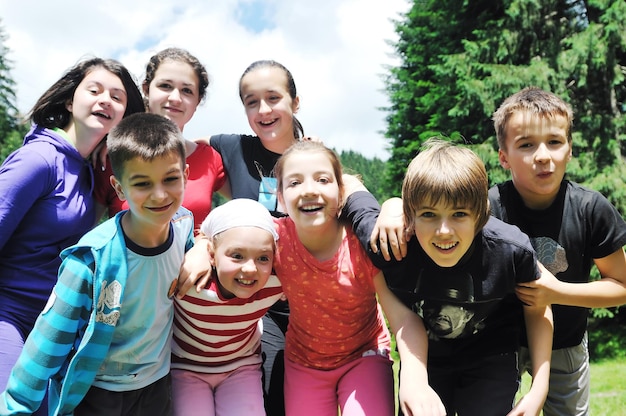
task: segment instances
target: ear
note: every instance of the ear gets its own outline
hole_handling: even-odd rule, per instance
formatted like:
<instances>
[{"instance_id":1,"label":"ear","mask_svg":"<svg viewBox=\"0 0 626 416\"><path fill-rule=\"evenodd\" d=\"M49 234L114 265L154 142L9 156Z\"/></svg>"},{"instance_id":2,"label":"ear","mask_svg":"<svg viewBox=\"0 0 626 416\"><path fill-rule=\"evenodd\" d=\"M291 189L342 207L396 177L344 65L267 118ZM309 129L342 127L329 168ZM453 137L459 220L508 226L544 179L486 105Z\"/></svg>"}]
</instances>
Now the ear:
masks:
<instances>
[{"instance_id":1,"label":"ear","mask_svg":"<svg viewBox=\"0 0 626 416\"><path fill-rule=\"evenodd\" d=\"M70 100L69 100L65 103L65 107L68 112L72 113L73 106L73 102Z\"/></svg>"},{"instance_id":2,"label":"ear","mask_svg":"<svg viewBox=\"0 0 626 416\"><path fill-rule=\"evenodd\" d=\"M213 242L210 238L208 239L207 248L208 256L210 265L213 267L211 268L215 267L215 247Z\"/></svg>"},{"instance_id":3,"label":"ear","mask_svg":"<svg viewBox=\"0 0 626 416\"><path fill-rule=\"evenodd\" d=\"M292 103L292 110L293 114L295 114L299 111L300 101L300 97L298 96L296 96Z\"/></svg>"},{"instance_id":4,"label":"ear","mask_svg":"<svg viewBox=\"0 0 626 416\"><path fill-rule=\"evenodd\" d=\"M499 149L498 152L498 157L500 164L503 168L507 170L510 169L510 164L509 166L508 158L505 152L501 149Z\"/></svg>"},{"instance_id":5,"label":"ear","mask_svg":"<svg viewBox=\"0 0 626 416\"><path fill-rule=\"evenodd\" d=\"M189 172L189 165L187 164L185 164L185 167L183 172L183 176L184 184L186 185L188 180Z\"/></svg>"},{"instance_id":6,"label":"ear","mask_svg":"<svg viewBox=\"0 0 626 416\"><path fill-rule=\"evenodd\" d=\"M121 201L125 201L126 199L121 183L116 179L114 175L110 175L110 183L111 185L114 189L118 197Z\"/></svg>"}]
</instances>

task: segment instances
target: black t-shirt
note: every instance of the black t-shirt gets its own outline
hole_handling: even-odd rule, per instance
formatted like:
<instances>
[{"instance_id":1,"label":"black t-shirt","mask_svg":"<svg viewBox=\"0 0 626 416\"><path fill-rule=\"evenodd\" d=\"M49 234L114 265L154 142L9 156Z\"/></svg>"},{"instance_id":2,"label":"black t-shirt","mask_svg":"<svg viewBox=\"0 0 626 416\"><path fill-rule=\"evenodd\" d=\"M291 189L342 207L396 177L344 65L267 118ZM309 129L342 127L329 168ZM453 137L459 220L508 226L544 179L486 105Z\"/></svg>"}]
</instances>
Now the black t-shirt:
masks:
<instances>
[{"instance_id":1,"label":"black t-shirt","mask_svg":"<svg viewBox=\"0 0 626 416\"><path fill-rule=\"evenodd\" d=\"M517 228L492 217L474 239L472 246L456 266L447 268L441 267L434 263L423 250L415 237L409 241L407 256L400 262L395 261L387 262L369 249L369 238L377 216L377 203L368 193L358 192L349 197L344 208L344 214L353 222L357 235L377 266L383 271L389 288L407 305L422 317L429 335L429 365L449 365L454 362L464 362L471 357L483 357L496 354L516 351L519 346L520 333L523 329L523 306L514 292L516 284L536 279L540 274L535 253L527 236Z\"/></svg>"},{"instance_id":2,"label":"black t-shirt","mask_svg":"<svg viewBox=\"0 0 626 416\"><path fill-rule=\"evenodd\" d=\"M563 181L556 199L550 207L544 210L531 210L525 206L521 197L510 180L490 188L489 195L492 214L508 223L514 224L528 235L539 259L545 267L561 281L585 283L589 281L593 259L605 257L622 248L626 243L626 224L619 213L604 196L570 181ZM553 305L554 323L554 334L553 349L571 347L580 344L587 327L588 308L559 305Z\"/></svg>"},{"instance_id":3,"label":"black t-shirt","mask_svg":"<svg viewBox=\"0 0 626 416\"><path fill-rule=\"evenodd\" d=\"M273 173L274 166L281 155L268 150L261 143L260 139L256 136L233 134L221 134L210 137L210 145L220 153L226 173L227 173L233 199L240 198L246 198L256 200L263 204L274 217L286 216L278 206L276 190L276 180ZM287 302L278 300L268 312L281 327L284 333L286 330L286 317L289 313L289 307Z\"/></svg>"},{"instance_id":4,"label":"black t-shirt","mask_svg":"<svg viewBox=\"0 0 626 416\"><path fill-rule=\"evenodd\" d=\"M277 202L276 191L276 180L273 173L274 165L281 155L268 150L262 145L260 139L255 136L231 134L212 135L210 140L211 146L217 150L222 157L224 168L227 173L233 199L240 198L245 198L257 200L263 204L275 216L283 216Z\"/></svg>"}]
</instances>

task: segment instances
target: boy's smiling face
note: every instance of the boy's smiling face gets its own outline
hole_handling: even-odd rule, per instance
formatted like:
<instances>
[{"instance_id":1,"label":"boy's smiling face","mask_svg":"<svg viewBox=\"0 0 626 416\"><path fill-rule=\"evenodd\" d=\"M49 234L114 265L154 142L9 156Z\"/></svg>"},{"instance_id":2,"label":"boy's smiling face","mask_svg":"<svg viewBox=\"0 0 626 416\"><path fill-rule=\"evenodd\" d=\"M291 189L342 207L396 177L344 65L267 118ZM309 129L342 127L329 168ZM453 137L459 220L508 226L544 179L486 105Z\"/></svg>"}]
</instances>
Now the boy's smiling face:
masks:
<instances>
[{"instance_id":1,"label":"boy's smiling face","mask_svg":"<svg viewBox=\"0 0 626 416\"><path fill-rule=\"evenodd\" d=\"M553 202L560 188L561 182L565 174L567 164L571 158L572 154L571 144L568 140L568 123L566 118L558 115L553 117L540 117L523 112L516 112L510 116L506 129L505 148L499 150L499 159L502 166L511 171L512 179L515 187L522 197L526 206L533 209L545 209Z\"/></svg>"},{"instance_id":2,"label":"boy's smiling face","mask_svg":"<svg viewBox=\"0 0 626 416\"><path fill-rule=\"evenodd\" d=\"M453 207L444 202L440 201L435 204L425 204L416 211L413 227L415 235L421 246L428 256L440 267L451 267L457 264L470 248L476 233L476 215L468 209L461 207Z\"/></svg>"},{"instance_id":3,"label":"boy's smiling face","mask_svg":"<svg viewBox=\"0 0 626 416\"><path fill-rule=\"evenodd\" d=\"M188 167L184 165L179 154L173 152L167 155L147 161L137 157L125 163L121 181L112 177L111 182L120 199L128 202L130 212L132 217L131 230L124 229L129 236L138 233L147 232L151 230L156 234L158 230L169 226L169 222L181 205L184 194L184 190L188 174ZM140 240L135 242L141 245Z\"/></svg>"}]
</instances>

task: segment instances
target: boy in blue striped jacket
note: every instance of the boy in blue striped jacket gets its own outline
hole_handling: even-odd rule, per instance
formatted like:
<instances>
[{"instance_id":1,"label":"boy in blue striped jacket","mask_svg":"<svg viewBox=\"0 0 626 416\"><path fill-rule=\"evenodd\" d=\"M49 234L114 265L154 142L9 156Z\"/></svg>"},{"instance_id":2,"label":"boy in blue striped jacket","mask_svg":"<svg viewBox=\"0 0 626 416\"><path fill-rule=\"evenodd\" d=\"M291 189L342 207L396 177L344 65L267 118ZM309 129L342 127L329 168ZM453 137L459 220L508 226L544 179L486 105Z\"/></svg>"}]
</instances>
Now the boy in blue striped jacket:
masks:
<instances>
[{"instance_id":1,"label":"boy in blue striped jacket","mask_svg":"<svg viewBox=\"0 0 626 416\"><path fill-rule=\"evenodd\" d=\"M173 313L172 297L185 253L193 244L193 216L181 206L188 171L185 161L185 146L179 130L172 122L158 115L143 113L126 118L110 131L107 142L114 174L110 181L121 200L127 200L130 207L86 234L77 244L63 251L58 281L46 306L39 317L10 376L6 391L0 397L0 415L29 414L37 409L49 388L49 410L51 415L166 415L171 413L170 347Z\"/></svg>"}]
</instances>

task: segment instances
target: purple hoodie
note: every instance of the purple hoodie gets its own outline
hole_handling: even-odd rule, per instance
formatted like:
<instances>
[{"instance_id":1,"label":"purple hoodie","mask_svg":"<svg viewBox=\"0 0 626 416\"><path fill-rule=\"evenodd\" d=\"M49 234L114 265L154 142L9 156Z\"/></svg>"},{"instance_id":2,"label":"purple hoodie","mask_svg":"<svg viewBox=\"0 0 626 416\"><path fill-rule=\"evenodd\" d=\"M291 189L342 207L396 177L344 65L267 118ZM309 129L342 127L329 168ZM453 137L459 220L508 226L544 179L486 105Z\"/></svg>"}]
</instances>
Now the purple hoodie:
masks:
<instances>
[{"instance_id":1,"label":"purple hoodie","mask_svg":"<svg viewBox=\"0 0 626 416\"><path fill-rule=\"evenodd\" d=\"M77 242L81 236L95 225L95 201L92 195L93 187L93 172L91 166L63 136L53 130L34 126L25 137L23 146L11 154L0 167L0 321L10 322L21 330L23 338L28 335L38 315L44 307L57 278L58 269L61 263L59 256L61 250Z\"/></svg>"}]
</instances>

